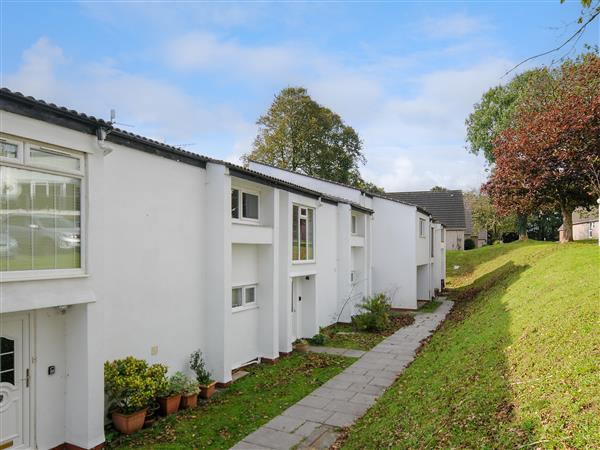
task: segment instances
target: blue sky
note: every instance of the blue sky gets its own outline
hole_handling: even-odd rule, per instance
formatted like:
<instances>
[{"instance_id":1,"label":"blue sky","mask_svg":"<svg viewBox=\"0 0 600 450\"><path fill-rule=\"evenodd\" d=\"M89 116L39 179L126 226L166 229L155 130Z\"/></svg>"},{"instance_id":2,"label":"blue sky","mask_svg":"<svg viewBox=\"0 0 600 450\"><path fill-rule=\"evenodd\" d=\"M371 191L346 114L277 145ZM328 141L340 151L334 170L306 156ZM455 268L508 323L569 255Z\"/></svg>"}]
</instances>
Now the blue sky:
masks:
<instances>
[{"instance_id":1,"label":"blue sky","mask_svg":"<svg viewBox=\"0 0 600 450\"><path fill-rule=\"evenodd\" d=\"M464 189L478 187L485 178L484 162L464 150L464 120L485 89L505 81L504 72L522 59L555 46L575 30L580 7L579 1L551 1L411 2L123 2L1 2L0 76L2 86L107 119L111 108L116 109L118 122L134 126L122 128L211 156L234 161L250 149L256 132L256 119L266 111L277 91L288 85L304 85L316 100L338 112L363 138L368 163L361 171L366 178L390 190L428 189L435 184ZM596 23L577 45L599 43L599 29Z\"/></svg>"}]
</instances>

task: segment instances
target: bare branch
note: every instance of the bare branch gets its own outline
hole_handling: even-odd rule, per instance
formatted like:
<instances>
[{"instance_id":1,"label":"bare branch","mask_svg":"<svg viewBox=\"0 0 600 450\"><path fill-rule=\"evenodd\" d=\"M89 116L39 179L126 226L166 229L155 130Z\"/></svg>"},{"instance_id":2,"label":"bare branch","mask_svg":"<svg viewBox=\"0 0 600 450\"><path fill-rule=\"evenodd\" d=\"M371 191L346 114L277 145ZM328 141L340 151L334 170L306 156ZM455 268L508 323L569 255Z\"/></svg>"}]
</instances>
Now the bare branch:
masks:
<instances>
[{"instance_id":1,"label":"bare branch","mask_svg":"<svg viewBox=\"0 0 600 450\"><path fill-rule=\"evenodd\" d=\"M565 47L568 44L575 38L579 39L579 37L585 30L588 25L595 19L600 15L600 9L597 9L578 29L575 33L574 33L565 41L559 46L555 48L541 53L527 58L523 60L503 74L502 78L509 74L519 67L527 62L558 51Z\"/></svg>"}]
</instances>

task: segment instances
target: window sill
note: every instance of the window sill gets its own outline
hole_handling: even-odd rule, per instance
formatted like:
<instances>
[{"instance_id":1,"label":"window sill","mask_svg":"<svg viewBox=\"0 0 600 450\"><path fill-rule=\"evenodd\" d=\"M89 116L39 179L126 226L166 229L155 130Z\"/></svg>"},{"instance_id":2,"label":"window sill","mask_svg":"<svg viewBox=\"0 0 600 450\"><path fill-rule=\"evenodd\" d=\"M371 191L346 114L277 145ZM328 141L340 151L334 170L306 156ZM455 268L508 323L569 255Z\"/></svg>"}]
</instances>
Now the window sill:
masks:
<instances>
[{"instance_id":1,"label":"window sill","mask_svg":"<svg viewBox=\"0 0 600 450\"><path fill-rule=\"evenodd\" d=\"M312 260L293 260L292 263L294 265L300 265L311 264L315 264L316 262L316 260L314 259Z\"/></svg>"},{"instance_id":2,"label":"window sill","mask_svg":"<svg viewBox=\"0 0 600 450\"><path fill-rule=\"evenodd\" d=\"M257 305L251 305L249 306L244 306L240 307L232 308L232 314L257 309L260 307Z\"/></svg>"},{"instance_id":3,"label":"window sill","mask_svg":"<svg viewBox=\"0 0 600 450\"><path fill-rule=\"evenodd\" d=\"M260 225L260 220L258 219L240 219L232 218L232 223L234 224L247 225L251 225L256 226Z\"/></svg>"},{"instance_id":4,"label":"window sill","mask_svg":"<svg viewBox=\"0 0 600 450\"><path fill-rule=\"evenodd\" d=\"M15 282L37 281L50 280L68 279L85 278L89 277L89 274L82 271L74 271L72 272L65 272L41 273L39 272L26 274L24 273L8 273L0 274L0 283Z\"/></svg>"}]
</instances>

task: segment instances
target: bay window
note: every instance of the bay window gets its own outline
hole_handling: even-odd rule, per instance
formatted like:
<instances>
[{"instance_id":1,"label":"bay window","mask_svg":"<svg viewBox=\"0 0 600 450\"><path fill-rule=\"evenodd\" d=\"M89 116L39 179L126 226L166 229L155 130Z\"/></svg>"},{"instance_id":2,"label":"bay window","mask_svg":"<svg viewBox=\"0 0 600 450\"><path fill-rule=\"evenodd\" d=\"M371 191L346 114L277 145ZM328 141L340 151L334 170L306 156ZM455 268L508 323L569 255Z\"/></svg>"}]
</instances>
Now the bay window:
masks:
<instances>
[{"instance_id":1,"label":"bay window","mask_svg":"<svg viewBox=\"0 0 600 450\"><path fill-rule=\"evenodd\" d=\"M293 205L292 224L292 257L293 261L314 261L314 209L298 205Z\"/></svg>"},{"instance_id":2,"label":"bay window","mask_svg":"<svg viewBox=\"0 0 600 450\"><path fill-rule=\"evenodd\" d=\"M0 272L48 271L81 269L81 194L83 179L83 157L73 153L51 149L1 138L0 143Z\"/></svg>"}]
</instances>

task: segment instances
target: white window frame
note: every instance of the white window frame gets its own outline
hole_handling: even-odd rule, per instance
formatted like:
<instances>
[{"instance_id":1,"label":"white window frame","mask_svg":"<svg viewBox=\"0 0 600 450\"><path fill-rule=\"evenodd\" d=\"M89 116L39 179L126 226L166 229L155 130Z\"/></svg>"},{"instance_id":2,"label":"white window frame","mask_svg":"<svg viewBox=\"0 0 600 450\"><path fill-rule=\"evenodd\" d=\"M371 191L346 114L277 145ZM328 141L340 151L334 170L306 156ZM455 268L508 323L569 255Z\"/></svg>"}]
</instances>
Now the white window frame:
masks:
<instances>
[{"instance_id":1,"label":"white window frame","mask_svg":"<svg viewBox=\"0 0 600 450\"><path fill-rule=\"evenodd\" d=\"M235 306L231 305L232 312L236 312L251 309L258 308L258 300L257 295L258 291L257 286L259 284L255 283L253 284L246 284L236 285L232 286L232 291L235 289L241 289L242 295L242 304L239 306ZM254 301L247 304L246 295L246 291L249 289L254 289Z\"/></svg>"},{"instance_id":2,"label":"white window frame","mask_svg":"<svg viewBox=\"0 0 600 450\"><path fill-rule=\"evenodd\" d=\"M17 139L0 134L0 139L19 145L18 158L10 158L0 157L0 166L26 170L52 175L66 176L79 179L80 183L80 267L68 269L43 269L0 272L0 283L7 282L50 279L87 277L87 216L86 203L87 196L85 155L81 153L64 149L58 149L52 146ZM80 170L76 171L46 167L46 166L29 164L30 159L29 154L30 148L39 149L80 159Z\"/></svg>"},{"instance_id":3,"label":"white window frame","mask_svg":"<svg viewBox=\"0 0 600 450\"><path fill-rule=\"evenodd\" d=\"M351 214L351 234L353 235L357 235L358 233L358 219L359 219L358 215L354 214Z\"/></svg>"},{"instance_id":4,"label":"white window frame","mask_svg":"<svg viewBox=\"0 0 600 450\"><path fill-rule=\"evenodd\" d=\"M426 226L426 220L422 218L419 218L419 237L422 238L426 238L426 234L425 230Z\"/></svg>"},{"instance_id":5,"label":"white window frame","mask_svg":"<svg viewBox=\"0 0 600 450\"><path fill-rule=\"evenodd\" d=\"M316 208L301 204L293 203L292 206L292 213L291 218L293 223L293 207L299 207L298 214L298 257L300 254L300 219L303 218L307 220L307 226L308 224L308 211L309 209L313 211L312 233L313 259L293 259L293 252L292 255L292 264L310 264L316 262ZM291 232L291 243L293 244L294 237L293 234L293 225L292 223ZM301 209L306 209L307 211L305 216L301 217ZM308 227L307 229L307 241L308 239Z\"/></svg>"},{"instance_id":6,"label":"white window frame","mask_svg":"<svg viewBox=\"0 0 600 450\"><path fill-rule=\"evenodd\" d=\"M23 161L23 142L21 141L6 137L0 135L0 140L17 146L17 154L16 158L12 158L3 156L0 156L0 162L17 163L17 164L21 161Z\"/></svg>"},{"instance_id":7,"label":"white window frame","mask_svg":"<svg viewBox=\"0 0 600 450\"><path fill-rule=\"evenodd\" d=\"M239 217L237 218L231 217L232 221L237 222L241 222L246 223L248 222L258 224L260 221L260 215L261 206L260 191L248 189L235 186L231 186L231 190L238 190L238 205ZM258 218L248 218L243 216L243 193L256 196L258 204Z\"/></svg>"}]
</instances>

